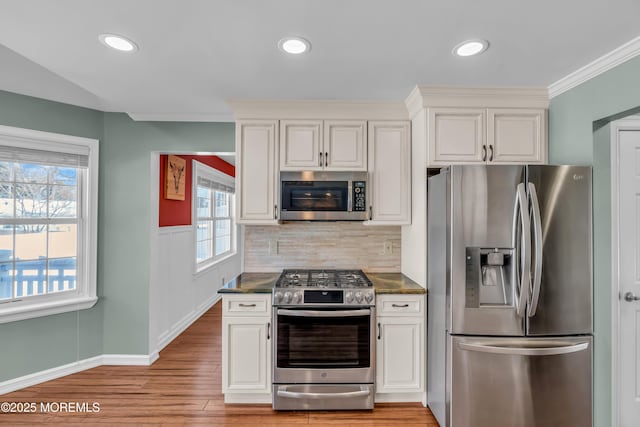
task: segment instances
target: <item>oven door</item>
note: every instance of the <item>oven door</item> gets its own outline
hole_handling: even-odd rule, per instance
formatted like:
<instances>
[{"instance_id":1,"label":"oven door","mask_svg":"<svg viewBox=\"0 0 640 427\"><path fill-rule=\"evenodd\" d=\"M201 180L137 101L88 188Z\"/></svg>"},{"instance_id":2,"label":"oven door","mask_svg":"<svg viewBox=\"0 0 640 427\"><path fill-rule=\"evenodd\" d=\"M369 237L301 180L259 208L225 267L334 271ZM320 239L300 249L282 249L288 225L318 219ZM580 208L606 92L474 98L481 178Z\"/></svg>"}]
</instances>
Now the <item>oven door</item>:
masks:
<instances>
[{"instance_id":1,"label":"oven door","mask_svg":"<svg viewBox=\"0 0 640 427\"><path fill-rule=\"evenodd\" d=\"M292 383L373 383L375 370L374 361L374 308L329 308L325 307L311 308L304 307L299 309L277 308L274 312L274 363L273 382L281 384Z\"/></svg>"}]
</instances>

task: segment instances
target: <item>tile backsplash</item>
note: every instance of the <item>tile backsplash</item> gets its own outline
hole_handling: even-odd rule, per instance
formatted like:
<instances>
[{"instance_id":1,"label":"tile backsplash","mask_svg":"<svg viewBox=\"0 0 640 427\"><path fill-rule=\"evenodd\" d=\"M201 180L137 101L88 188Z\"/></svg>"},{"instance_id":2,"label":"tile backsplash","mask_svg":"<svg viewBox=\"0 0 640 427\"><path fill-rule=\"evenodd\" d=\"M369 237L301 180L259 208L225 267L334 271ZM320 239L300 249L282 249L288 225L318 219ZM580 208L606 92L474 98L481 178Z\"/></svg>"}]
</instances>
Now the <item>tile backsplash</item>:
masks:
<instances>
[{"instance_id":1,"label":"tile backsplash","mask_svg":"<svg viewBox=\"0 0 640 427\"><path fill-rule=\"evenodd\" d=\"M361 269L367 272L400 272L401 226L366 226L358 222L290 222L275 226L244 226L244 272L277 272L287 268L320 268Z\"/></svg>"}]
</instances>

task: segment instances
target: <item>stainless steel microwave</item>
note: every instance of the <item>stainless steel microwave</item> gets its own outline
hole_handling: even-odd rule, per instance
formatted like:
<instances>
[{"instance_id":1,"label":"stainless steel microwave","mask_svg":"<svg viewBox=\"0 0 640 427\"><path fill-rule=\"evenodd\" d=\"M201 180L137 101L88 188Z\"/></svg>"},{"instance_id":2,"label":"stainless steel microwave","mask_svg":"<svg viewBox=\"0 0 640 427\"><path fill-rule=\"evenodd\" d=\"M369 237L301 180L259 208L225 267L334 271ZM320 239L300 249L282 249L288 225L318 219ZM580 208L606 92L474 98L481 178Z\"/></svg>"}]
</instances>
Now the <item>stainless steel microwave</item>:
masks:
<instances>
[{"instance_id":1,"label":"stainless steel microwave","mask_svg":"<svg viewBox=\"0 0 640 427\"><path fill-rule=\"evenodd\" d=\"M361 221L369 219L367 212L367 172L325 172L304 171L300 172L280 172L280 212L279 219L285 220L324 221L341 221L350 220Z\"/></svg>"}]
</instances>

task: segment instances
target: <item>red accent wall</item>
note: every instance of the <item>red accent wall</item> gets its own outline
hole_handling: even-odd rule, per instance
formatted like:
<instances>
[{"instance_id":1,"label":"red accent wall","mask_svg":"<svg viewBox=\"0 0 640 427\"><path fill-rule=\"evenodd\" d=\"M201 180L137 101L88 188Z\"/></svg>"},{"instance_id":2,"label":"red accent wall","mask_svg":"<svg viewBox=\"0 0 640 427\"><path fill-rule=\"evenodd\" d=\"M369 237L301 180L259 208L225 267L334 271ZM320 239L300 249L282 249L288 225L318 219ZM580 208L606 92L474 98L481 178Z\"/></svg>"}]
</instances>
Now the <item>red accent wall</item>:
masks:
<instances>
[{"instance_id":1,"label":"red accent wall","mask_svg":"<svg viewBox=\"0 0 640 427\"><path fill-rule=\"evenodd\" d=\"M192 189L192 160L196 160L235 178L235 167L227 162L216 156L190 155L177 155L186 160L185 181L185 201L164 199L164 187L167 162L167 155L160 155L159 204L159 227L186 225L192 225L191 209L192 203L191 199Z\"/></svg>"}]
</instances>

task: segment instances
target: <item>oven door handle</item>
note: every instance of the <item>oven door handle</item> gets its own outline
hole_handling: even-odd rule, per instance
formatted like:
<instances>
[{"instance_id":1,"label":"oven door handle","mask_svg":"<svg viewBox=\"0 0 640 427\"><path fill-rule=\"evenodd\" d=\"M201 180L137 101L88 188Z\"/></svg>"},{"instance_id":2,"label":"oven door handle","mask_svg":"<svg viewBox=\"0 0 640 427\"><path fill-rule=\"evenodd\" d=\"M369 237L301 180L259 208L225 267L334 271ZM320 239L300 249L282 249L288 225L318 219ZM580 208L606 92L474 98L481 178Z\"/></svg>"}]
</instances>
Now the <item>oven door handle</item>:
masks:
<instances>
[{"instance_id":1,"label":"oven door handle","mask_svg":"<svg viewBox=\"0 0 640 427\"><path fill-rule=\"evenodd\" d=\"M294 392L289 391L285 390L278 390L276 394L280 397L292 398L301 399L312 399L335 398L348 398L361 397L370 395L370 390L366 389L367 390L354 391L350 392L328 393L316 393Z\"/></svg>"},{"instance_id":2,"label":"oven door handle","mask_svg":"<svg viewBox=\"0 0 640 427\"><path fill-rule=\"evenodd\" d=\"M362 316L372 314L370 309L342 310L330 310L326 311L312 310L300 310L278 309L277 312L278 315L296 317L351 317Z\"/></svg>"}]
</instances>

